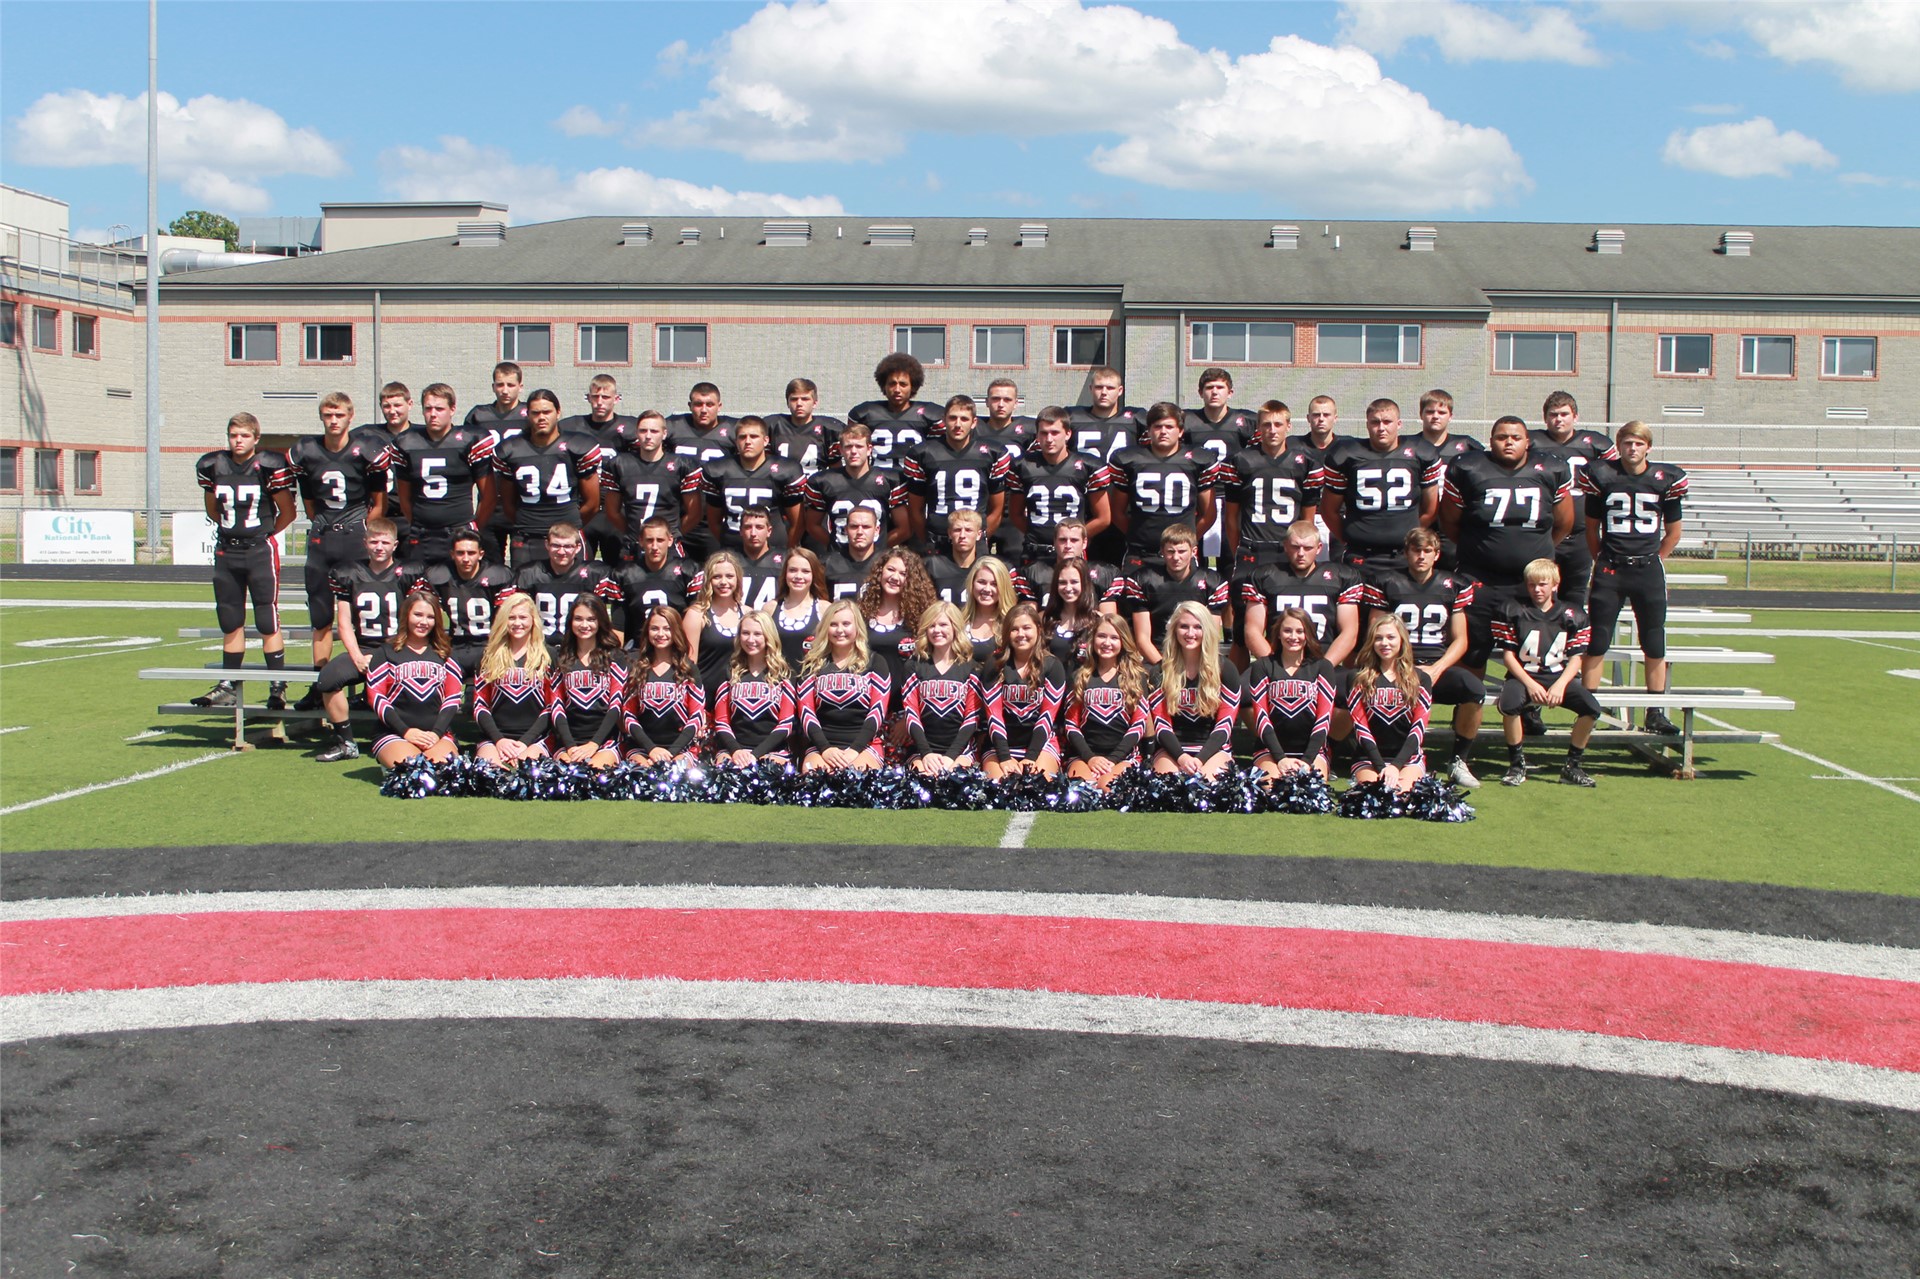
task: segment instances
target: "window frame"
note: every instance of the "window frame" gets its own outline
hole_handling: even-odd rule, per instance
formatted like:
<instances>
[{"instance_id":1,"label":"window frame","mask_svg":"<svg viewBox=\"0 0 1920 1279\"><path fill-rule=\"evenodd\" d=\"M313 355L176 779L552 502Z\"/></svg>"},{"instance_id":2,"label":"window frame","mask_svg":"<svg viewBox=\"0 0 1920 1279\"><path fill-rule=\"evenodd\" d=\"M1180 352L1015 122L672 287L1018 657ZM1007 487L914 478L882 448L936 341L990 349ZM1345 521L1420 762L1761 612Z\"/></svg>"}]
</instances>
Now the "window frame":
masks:
<instances>
[{"instance_id":1,"label":"window frame","mask_svg":"<svg viewBox=\"0 0 1920 1279\"><path fill-rule=\"evenodd\" d=\"M1799 371L1798 356L1798 334L1760 333L1740 335L1738 377L1742 379L1763 380L1780 382L1797 380ZM1789 355L1789 370L1785 373L1766 373L1758 371L1758 355L1761 342L1786 342ZM1749 349L1754 353L1753 368L1749 369Z\"/></svg>"},{"instance_id":2,"label":"window frame","mask_svg":"<svg viewBox=\"0 0 1920 1279\"><path fill-rule=\"evenodd\" d=\"M1877 381L1879 375L1878 348L1879 340L1878 335L1836 334L1822 336L1820 378L1824 380L1855 382ZM1829 372L1829 351L1836 353L1847 343L1868 343L1871 349L1870 368L1866 373L1856 373Z\"/></svg>"},{"instance_id":3,"label":"window frame","mask_svg":"<svg viewBox=\"0 0 1920 1279\"><path fill-rule=\"evenodd\" d=\"M62 450L57 448L42 448L36 447L31 450L34 469L34 493L60 495L65 492L63 485ZM42 483L43 469L51 472L52 482L50 486Z\"/></svg>"},{"instance_id":4,"label":"window frame","mask_svg":"<svg viewBox=\"0 0 1920 1279\"><path fill-rule=\"evenodd\" d=\"M1111 364L1112 333L1110 325L1054 325L1051 346L1052 367L1063 369L1086 369ZM1063 340L1067 348L1067 354L1072 356L1073 339L1072 334L1098 332L1101 336L1101 347L1100 358L1084 362L1077 362L1061 359Z\"/></svg>"},{"instance_id":5,"label":"window frame","mask_svg":"<svg viewBox=\"0 0 1920 1279\"><path fill-rule=\"evenodd\" d=\"M310 321L302 323L302 338L300 366L339 367L356 364L357 359L357 335L355 323L349 321ZM343 359L308 358L308 351L315 348L314 338L327 328L345 328L349 333L350 349Z\"/></svg>"},{"instance_id":6,"label":"window frame","mask_svg":"<svg viewBox=\"0 0 1920 1279\"><path fill-rule=\"evenodd\" d=\"M1579 353L1578 330L1498 329L1492 333L1494 346L1492 372L1504 376L1548 376L1565 377L1578 375ZM1554 341L1556 367L1551 369L1524 369L1500 366L1501 349L1505 346L1509 365L1512 360L1516 337L1552 337ZM1569 358L1569 367L1557 367L1561 349L1561 339L1566 339Z\"/></svg>"},{"instance_id":7,"label":"window frame","mask_svg":"<svg viewBox=\"0 0 1920 1279\"><path fill-rule=\"evenodd\" d=\"M31 328L27 338L31 348L36 353L61 354L61 341L60 308L33 304L30 309L29 319ZM42 317L49 317L49 328L51 335L51 345L43 345L39 340Z\"/></svg>"},{"instance_id":8,"label":"window frame","mask_svg":"<svg viewBox=\"0 0 1920 1279\"><path fill-rule=\"evenodd\" d=\"M14 349L20 347L24 341L20 320L20 302L13 300L0 301L0 349Z\"/></svg>"},{"instance_id":9,"label":"window frame","mask_svg":"<svg viewBox=\"0 0 1920 1279\"><path fill-rule=\"evenodd\" d=\"M892 352L913 355L924 368L948 368L951 361L951 344L949 326L941 324L897 323L892 326ZM929 335L939 334L941 354L937 360L924 357L914 350L914 334Z\"/></svg>"},{"instance_id":10,"label":"window frame","mask_svg":"<svg viewBox=\"0 0 1920 1279\"><path fill-rule=\"evenodd\" d=\"M103 450L75 449L72 451L73 461L73 491L74 495L99 496L103 491ZM93 471L93 481L91 485L83 484L82 459L90 458Z\"/></svg>"},{"instance_id":11,"label":"window frame","mask_svg":"<svg viewBox=\"0 0 1920 1279\"><path fill-rule=\"evenodd\" d=\"M631 367L633 350L633 327L631 323L621 322L582 321L575 325L576 333L574 348L576 365L595 367ZM626 346L626 358L620 360L600 359L597 352L595 358L588 358L584 350L584 339L590 332L596 334L596 346L598 342L598 330L624 330Z\"/></svg>"},{"instance_id":12,"label":"window frame","mask_svg":"<svg viewBox=\"0 0 1920 1279\"><path fill-rule=\"evenodd\" d=\"M1243 367L1294 367L1298 361L1298 324L1293 321L1269 320L1191 320L1185 338L1186 344L1185 363L1189 367L1226 366ZM1256 325L1282 327L1287 330L1285 344L1289 353L1286 359L1277 361L1253 358L1253 330ZM1218 340L1215 329L1235 326L1243 329L1247 353L1244 359L1234 359L1218 355L1215 350ZM1207 330L1208 355L1202 356L1196 350L1196 336L1203 325Z\"/></svg>"},{"instance_id":13,"label":"window frame","mask_svg":"<svg viewBox=\"0 0 1920 1279\"><path fill-rule=\"evenodd\" d=\"M1315 367L1374 368L1394 368L1413 369L1424 368L1426 351L1423 323L1340 321L1315 323ZM1368 345L1368 330L1376 328L1392 328L1396 330L1396 348L1404 357L1407 330L1413 332L1419 345L1419 358L1410 361L1403 358L1391 363L1370 361L1365 358ZM1351 361L1328 360L1323 353L1323 345L1328 329L1359 329L1361 359L1357 362Z\"/></svg>"},{"instance_id":14,"label":"window frame","mask_svg":"<svg viewBox=\"0 0 1920 1279\"><path fill-rule=\"evenodd\" d=\"M102 331L101 317L97 314L80 311L72 311L68 331L71 353L76 358L97 360L101 358L100 350ZM91 341L88 349L82 351L80 341L82 321L91 326Z\"/></svg>"},{"instance_id":15,"label":"window frame","mask_svg":"<svg viewBox=\"0 0 1920 1279\"><path fill-rule=\"evenodd\" d=\"M1698 380L1714 378L1717 360L1717 345L1714 333L1685 332L1663 333L1656 334L1656 357L1655 376ZM1668 342L1686 338L1700 338L1706 340L1708 360L1706 369L1702 371L1686 371L1668 367Z\"/></svg>"},{"instance_id":16,"label":"window frame","mask_svg":"<svg viewBox=\"0 0 1920 1279\"><path fill-rule=\"evenodd\" d=\"M711 325L704 323L673 323L655 323L652 347L654 367L681 367L698 368L711 366L712 356ZM662 342L668 335L683 330L698 330L702 336L703 356L696 360L675 359L668 355L663 355Z\"/></svg>"},{"instance_id":17,"label":"window frame","mask_svg":"<svg viewBox=\"0 0 1920 1279\"><path fill-rule=\"evenodd\" d=\"M24 478L25 450L23 446L15 445L0 446L0 493L9 494L21 494L24 490ZM6 482L4 463L9 456L12 463L12 483L10 487Z\"/></svg>"},{"instance_id":18,"label":"window frame","mask_svg":"<svg viewBox=\"0 0 1920 1279\"><path fill-rule=\"evenodd\" d=\"M281 364L281 325L277 322L243 321L232 321L227 323L226 365L234 366L272 367ZM266 330L272 334L273 355L271 359L256 359L246 358L244 351L247 345L244 334L249 330ZM234 356L233 349L236 332L242 337L243 354L239 357Z\"/></svg>"},{"instance_id":19,"label":"window frame","mask_svg":"<svg viewBox=\"0 0 1920 1279\"><path fill-rule=\"evenodd\" d=\"M973 340L970 352L970 368L981 369L1025 369L1029 367L1030 353L1030 333L1026 324L976 324L971 327ZM992 360L992 333L1005 333L1017 332L1019 336L1021 357L1018 363ZM987 343L987 359L981 359L980 343L984 337Z\"/></svg>"},{"instance_id":20,"label":"window frame","mask_svg":"<svg viewBox=\"0 0 1920 1279\"><path fill-rule=\"evenodd\" d=\"M496 347L499 360L511 362L525 366L546 367L553 365L554 337L552 322L534 322L506 321L498 324ZM538 359L518 353L522 331L535 332L543 330L546 334L547 355L545 359ZM509 351L507 341L509 332L513 333L515 342L514 349Z\"/></svg>"}]
</instances>

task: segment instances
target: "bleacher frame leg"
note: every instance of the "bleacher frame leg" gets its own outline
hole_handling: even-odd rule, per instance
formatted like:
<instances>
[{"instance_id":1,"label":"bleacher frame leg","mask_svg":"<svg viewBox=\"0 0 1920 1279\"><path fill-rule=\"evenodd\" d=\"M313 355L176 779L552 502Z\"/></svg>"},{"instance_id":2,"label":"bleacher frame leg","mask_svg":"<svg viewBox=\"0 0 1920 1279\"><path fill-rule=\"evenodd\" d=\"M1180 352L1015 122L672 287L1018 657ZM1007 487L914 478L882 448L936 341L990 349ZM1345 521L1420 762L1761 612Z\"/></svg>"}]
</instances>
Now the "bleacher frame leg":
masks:
<instances>
[{"instance_id":1,"label":"bleacher frame leg","mask_svg":"<svg viewBox=\"0 0 1920 1279\"><path fill-rule=\"evenodd\" d=\"M245 711L246 705L245 682L241 680L234 680L233 685L235 692L234 719L234 741L232 749L236 751L250 751L255 748L245 739Z\"/></svg>"},{"instance_id":2,"label":"bleacher frame leg","mask_svg":"<svg viewBox=\"0 0 1920 1279\"><path fill-rule=\"evenodd\" d=\"M1694 752L1695 710L1690 707L1682 708L1681 766L1674 774L1678 780L1693 780L1696 776Z\"/></svg>"}]
</instances>

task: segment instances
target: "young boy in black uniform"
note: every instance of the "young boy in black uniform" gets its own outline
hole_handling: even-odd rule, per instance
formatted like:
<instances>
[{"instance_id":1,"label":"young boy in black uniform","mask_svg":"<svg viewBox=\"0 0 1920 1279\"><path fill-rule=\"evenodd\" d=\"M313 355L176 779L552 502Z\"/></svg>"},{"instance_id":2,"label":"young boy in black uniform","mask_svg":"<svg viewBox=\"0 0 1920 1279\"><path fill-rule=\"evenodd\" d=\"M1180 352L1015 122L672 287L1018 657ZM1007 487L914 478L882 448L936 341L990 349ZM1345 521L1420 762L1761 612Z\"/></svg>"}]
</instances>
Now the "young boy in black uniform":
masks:
<instances>
[{"instance_id":1,"label":"young boy in black uniform","mask_svg":"<svg viewBox=\"0 0 1920 1279\"><path fill-rule=\"evenodd\" d=\"M1620 460L1613 444L1603 433L1579 427L1577 404L1571 393L1562 390L1551 393L1543 403L1544 429L1529 432L1535 453L1553 452L1565 460L1577 489L1584 468L1595 461L1614 462ZM1573 526L1558 542L1554 555L1563 572L1563 597L1584 607L1587 603L1594 558L1587 544L1585 505L1575 504Z\"/></svg>"},{"instance_id":2,"label":"young boy in black uniform","mask_svg":"<svg viewBox=\"0 0 1920 1279\"><path fill-rule=\"evenodd\" d=\"M874 378L883 398L858 403L846 414L849 425L857 422L869 427L872 450L872 464L883 470L895 470L906 453L930 436L939 433L944 413L939 405L914 399L925 383L925 369L919 360L910 354L895 352L884 357L875 368Z\"/></svg>"},{"instance_id":3,"label":"young boy in black uniform","mask_svg":"<svg viewBox=\"0 0 1920 1279\"><path fill-rule=\"evenodd\" d=\"M847 514L861 506L872 511L888 545L903 543L909 535L905 509L907 499L906 488L897 470L875 468L873 461L872 429L863 422L851 421L841 430L833 451L837 461L805 477L801 485L806 538L810 547L823 554L848 547Z\"/></svg>"},{"instance_id":4,"label":"young boy in black uniform","mask_svg":"<svg viewBox=\"0 0 1920 1279\"><path fill-rule=\"evenodd\" d=\"M1301 608L1313 620L1316 640L1330 666L1341 668L1352 653L1360 634L1360 615L1364 597L1364 581L1358 570L1340 563L1317 564L1321 543L1319 531L1311 519L1301 519L1288 529L1284 562L1258 569L1241 583L1241 640L1248 654L1255 659L1271 656L1270 620L1288 607Z\"/></svg>"},{"instance_id":5,"label":"young boy in black uniform","mask_svg":"<svg viewBox=\"0 0 1920 1279\"><path fill-rule=\"evenodd\" d=\"M1471 758L1483 717L1485 685L1480 677L1461 664L1468 647L1467 612L1474 599L1475 585L1470 576L1436 569L1442 552L1441 537L1430 528L1410 531L1405 545L1406 571L1380 574L1366 585L1364 599L1369 611L1395 614L1407 629L1416 665L1430 678L1434 705L1454 705L1453 724L1455 743L1449 771L1452 781L1468 789L1477 789L1480 783L1471 770Z\"/></svg>"},{"instance_id":6,"label":"young boy in black uniform","mask_svg":"<svg viewBox=\"0 0 1920 1279\"><path fill-rule=\"evenodd\" d=\"M545 554L547 531L562 522L576 529L600 507L599 478L604 449L590 433L560 431L558 398L552 391L541 389L528 396L528 426L522 433L498 441L494 451L494 467L500 478L497 496L513 522L513 545L508 565L517 570L537 561Z\"/></svg>"},{"instance_id":7,"label":"young boy in black uniform","mask_svg":"<svg viewBox=\"0 0 1920 1279\"><path fill-rule=\"evenodd\" d=\"M1165 569L1144 566L1127 575L1125 593L1131 615L1131 630L1143 661L1152 664L1162 660L1157 640L1162 637L1175 608L1184 601L1198 601L1224 628L1228 602L1228 585L1216 572L1198 566L1198 534L1190 525L1176 524L1165 529L1160 538L1160 558Z\"/></svg>"},{"instance_id":8,"label":"young boy in black uniform","mask_svg":"<svg viewBox=\"0 0 1920 1279\"><path fill-rule=\"evenodd\" d=\"M1591 638L1590 621L1582 608L1556 599L1561 572L1553 559L1540 558L1527 565L1523 574L1529 601L1512 605L1494 625L1496 643L1509 674L1497 701L1509 754L1509 766L1502 778L1503 785L1520 786L1528 779L1521 716L1528 706L1563 706L1576 714L1569 751L1561 772L1562 783L1591 788L1597 783L1583 768L1584 751L1602 709L1594 695L1578 678Z\"/></svg>"},{"instance_id":9,"label":"young boy in black uniform","mask_svg":"<svg viewBox=\"0 0 1920 1279\"><path fill-rule=\"evenodd\" d=\"M657 518L664 521L676 546L681 540L683 529L700 526L704 521L703 471L695 460L666 449L666 419L655 410L640 413L631 426L626 446L601 462L603 503L623 535L622 563L635 559L637 536L646 523Z\"/></svg>"},{"instance_id":10,"label":"young boy in black uniform","mask_svg":"<svg viewBox=\"0 0 1920 1279\"><path fill-rule=\"evenodd\" d=\"M767 424L757 416L740 417L733 429L734 453L702 463L702 483L709 540L719 549L740 550L743 544L741 523L745 510L758 506L778 513L771 529L771 546L784 550L793 539L799 522L802 474L798 464L770 453Z\"/></svg>"},{"instance_id":11,"label":"young boy in black uniform","mask_svg":"<svg viewBox=\"0 0 1920 1279\"><path fill-rule=\"evenodd\" d=\"M983 538L992 538L999 527L1005 503L1005 492L1010 464L1003 448L975 438L976 406L971 397L956 394L945 405L940 435L930 437L903 455L900 470L908 495L908 515L914 543L924 554L942 552L948 545L947 526L950 516L962 509L977 511L981 517Z\"/></svg>"},{"instance_id":12,"label":"young boy in black uniform","mask_svg":"<svg viewBox=\"0 0 1920 1279\"><path fill-rule=\"evenodd\" d=\"M499 600L514 590L515 577L506 567L487 562L480 534L470 526L452 532L447 562L426 564L427 581L439 596L449 619L448 636L452 646L450 657L468 680L474 676L489 637L495 607Z\"/></svg>"},{"instance_id":13,"label":"young boy in black uniform","mask_svg":"<svg viewBox=\"0 0 1920 1279\"><path fill-rule=\"evenodd\" d=\"M474 405L465 416L462 425L491 433L496 448L500 441L525 429L528 417L527 407L522 401L523 373L518 363L503 361L495 366L491 376L491 386L495 398L491 403ZM488 559L496 563L505 563L507 544L512 532L512 519L496 500L491 517L479 525Z\"/></svg>"},{"instance_id":14,"label":"young boy in black uniform","mask_svg":"<svg viewBox=\"0 0 1920 1279\"><path fill-rule=\"evenodd\" d=\"M1215 465L1212 453L1183 446L1181 410L1170 402L1158 402L1147 413L1147 445L1120 450L1110 462L1110 497L1115 525L1125 532L1125 556L1129 567L1148 559L1159 548L1163 531L1175 525L1191 525L1200 536L1215 524Z\"/></svg>"},{"instance_id":15,"label":"young boy in black uniform","mask_svg":"<svg viewBox=\"0 0 1920 1279\"><path fill-rule=\"evenodd\" d=\"M1344 545L1344 562L1357 567L1392 569L1402 558L1405 536L1415 527L1430 527L1435 519L1442 468L1439 457L1423 439L1402 440L1400 407L1391 399L1374 399L1367 407L1367 438L1338 440L1328 451L1319 478L1322 493L1319 511L1332 539Z\"/></svg>"},{"instance_id":16,"label":"young boy in black uniform","mask_svg":"<svg viewBox=\"0 0 1920 1279\"><path fill-rule=\"evenodd\" d=\"M585 433L595 438L603 448L602 465L630 445L636 419L616 413L620 397L616 378L602 372L590 380L586 394L590 412L563 418L559 425L563 432ZM610 570L619 564L625 538L616 522L617 503L603 501L599 510L586 522L583 532L587 558L599 558Z\"/></svg>"},{"instance_id":17,"label":"young boy in black uniform","mask_svg":"<svg viewBox=\"0 0 1920 1279\"><path fill-rule=\"evenodd\" d=\"M366 559L366 522L385 514L388 456L385 448L351 438L352 400L344 392L328 393L317 407L323 428L321 435L301 437L288 453L289 474L297 486L310 523L304 574L312 634L312 658L315 671L325 667L332 655L336 606L331 577L337 568ZM303 711L322 709L317 685L295 707Z\"/></svg>"},{"instance_id":18,"label":"young boy in black uniform","mask_svg":"<svg viewBox=\"0 0 1920 1279\"><path fill-rule=\"evenodd\" d=\"M396 441L391 455L397 478L394 494L410 525L404 543L408 559L430 566L449 564L454 534L462 529L486 527L495 502L495 476L492 464L494 436L483 427L454 426L455 395L449 384L433 383L421 393L424 429L405 431Z\"/></svg>"},{"instance_id":19,"label":"young boy in black uniform","mask_svg":"<svg viewBox=\"0 0 1920 1279\"><path fill-rule=\"evenodd\" d=\"M859 595L873 570L884 556L885 550L879 543L880 518L871 505L859 505L848 510L843 519L848 545L828 552L823 559L823 570L830 598L837 600Z\"/></svg>"},{"instance_id":20,"label":"young boy in black uniform","mask_svg":"<svg viewBox=\"0 0 1920 1279\"><path fill-rule=\"evenodd\" d=\"M1010 467L1008 481L1007 524L1022 531L1018 560L1034 562L1051 556L1055 532L1064 521L1082 521L1089 542L1111 525L1111 508L1108 490L1111 474L1102 457L1073 451L1068 411L1051 405L1038 414L1033 445Z\"/></svg>"},{"instance_id":21,"label":"young boy in black uniform","mask_svg":"<svg viewBox=\"0 0 1920 1279\"><path fill-rule=\"evenodd\" d=\"M767 415L765 420L771 435L773 449L777 455L796 464L803 474L811 474L826 464L829 451L846 425L840 419L817 414L818 386L808 378L793 378L785 388L786 413Z\"/></svg>"},{"instance_id":22,"label":"young boy in black uniform","mask_svg":"<svg viewBox=\"0 0 1920 1279\"><path fill-rule=\"evenodd\" d=\"M532 597L548 644L555 649L570 639L565 630L574 601L585 594L597 595L610 606L618 602L618 590L604 566L583 558L583 541L578 525L560 521L544 531L545 559L526 564L516 575L515 589Z\"/></svg>"},{"instance_id":23,"label":"young boy in black uniform","mask_svg":"<svg viewBox=\"0 0 1920 1279\"><path fill-rule=\"evenodd\" d=\"M401 602L414 590L429 589L424 571L417 565L394 561L398 540L396 527L382 516L367 520L363 537L366 560L338 565L329 579L335 602L334 629L339 633L345 652L330 659L315 681L325 719L336 740L316 756L318 763L357 759L359 752L351 732L347 689L364 682L372 657L380 645L401 635Z\"/></svg>"},{"instance_id":24,"label":"young boy in black uniform","mask_svg":"<svg viewBox=\"0 0 1920 1279\"><path fill-rule=\"evenodd\" d=\"M620 631L628 637L644 637L645 619L653 608L665 605L684 612L692 596L699 568L675 552L675 539L667 520L656 516L639 525L637 557L614 572L613 581L621 594L613 615Z\"/></svg>"},{"instance_id":25,"label":"young boy in black uniform","mask_svg":"<svg viewBox=\"0 0 1920 1279\"><path fill-rule=\"evenodd\" d=\"M217 621L223 633L222 666L231 671L245 664L245 609L250 595L267 665L272 671L285 669L284 637L278 622L279 555L275 537L294 522L293 480L284 454L258 449L261 429L255 415L243 412L232 415L227 426L227 449L202 455L195 467L196 477L204 491L205 510L216 530L213 577ZM230 707L238 703L238 689L224 677L206 694L191 700L195 706ZM285 708L285 681L271 681L267 705L271 709Z\"/></svg>"}]
</instances>

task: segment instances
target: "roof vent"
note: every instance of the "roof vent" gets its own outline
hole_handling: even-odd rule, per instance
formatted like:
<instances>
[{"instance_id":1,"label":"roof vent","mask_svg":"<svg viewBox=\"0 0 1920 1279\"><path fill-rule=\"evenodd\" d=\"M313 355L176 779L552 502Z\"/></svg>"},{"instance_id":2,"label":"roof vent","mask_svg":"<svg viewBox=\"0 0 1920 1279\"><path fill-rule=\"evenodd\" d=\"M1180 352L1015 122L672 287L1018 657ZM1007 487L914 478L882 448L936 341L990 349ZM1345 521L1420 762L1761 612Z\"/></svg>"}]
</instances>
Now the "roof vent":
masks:
<instances>
[{"instance_id":1,"label":"roof vent","mask_svg":"<svg viewBox=\"0 0 1920 1279\"><path fill-rule=\"evenodd\" d=\"M985 247L989 240L989 233L986 227L970 227L967 233L967 243L969 247Z\"/></svg>"},{"instance_id":2,"label":"roof vent","mask_svg":"<svg viewBox=\"0 0 1920 1279\"><path fill-rule=\"evenodd\" d=\"M1593 235L1592 252L1604 255L1621 255L1624 251L1625 232L1621 229L1597 229Z\"/></svg>"},{"instance_id":3,"label":"roof vent","mask_svg":"<svg viewBox=\"0 0 1920 1279\"><path fill-rule=\"evenodd\" d=\"M1863 406L1828 406L1825 415L1828 420L1845 421L1869 421L1869 409Z\"/></svg>"},{"instance_id":4,"label":"roof vent","mask_svg":"<svg viewBox=\"0 0 1920 1279\"><path fill-rule=\"evenodd\" d=\"M1037 248L1046 246L1049 234L1048 224L1040 223L1023 223L1019 229L1018 246L1022 248Z\"/></svg>"},{"instance_id":5,"label":"roof vent","mask_svg":"<svg viewBox=\"0 0 1920 1279\"><path fill-rule=\"evenodd\" d=\"M1721 238L1721 253L1728 257L1751 257L1755 237L1752 231L1725 231Z\"/></svg>"},{"instance_id":6,"label":"roof vent","mask_svg":"<svg viewBox=\"0 0 1920 1279\"><path fill-rule=\"evenodd\" d=\"M684 245L699 245L701 238L701 229L697 227L683 227L680 231L680 243Z\"/></svg>"},{"instance_id":7,"label":"roof vent","mask_svg":"<svg viewBox=\"0 0 1920 1279\"><path fill-rule=\"evenodd\" d=\"M1299 248L1300 232L1298 225L1286 224L1276 224L1271 227L1269 246L1277 250L1295 251Z\"/></svg>"},{"instance_id":8,"label":"roof vent","mask_svg":"<svg viewBox=\"0 0 1920 1279\"><path fill-rule=\"evenodd\" d=\"M625 247L647 246L653 242L653 231L649 223L641 222L624 223L621 228L621 239L620 244Z\"/></svg>"},{"instance_id":9,"label":"roof vent","mask_svg":"<svg viewBox=\"0 0 1920 1279\"><path fill-rule=\"evenodd\" d=\"M768 221L763 224L764 243L768 247L805 247L811 240L811 223L806 221L789 220L785 221Z\"/></svg>"},{"instance_id":10,"label":"roof vent","mask_svg":"<svg viewBox=\"0 0 1920 1279\"><path fill-rule=\"evenodd\" d=\"M502 221L483 222L460 222L456 224L456 247L496 247L504 243L506 227Z\"/></svg>"},{"instance_id":11,"label":"roof vent","mask_svg":"<svg viewBox=\"0 0 1920 1279\"><path fill-rule=\"evenodd\" d=\"M1413 252L1433 252L1437 247L1437 229L1429 226L1417 226L1408 228L1407 237L1407 249Z\"/></svg>"},{"instance_id":12,"label":"roof vent","mask_svg":"<svg viewBox=\"0 0 1920 1279\"><path fill-rule=\"evenodd\" d=\"M914 240L914 227L910 224L880 224L868 226L868 243L875 247L912 247Z\"/></svg>"},{"instance_id":13,"label":"roof vent","mask_svg":"<svg viewBox=\"0 0 1920 1279\"><path fill-rule=\"evenodd\" d=\"M1676 417L1704 418L1706 409L1701 405L1676 405L1671 404L1662 406L1663 416L1671 418Z\"/></svg>"}]
</instances>

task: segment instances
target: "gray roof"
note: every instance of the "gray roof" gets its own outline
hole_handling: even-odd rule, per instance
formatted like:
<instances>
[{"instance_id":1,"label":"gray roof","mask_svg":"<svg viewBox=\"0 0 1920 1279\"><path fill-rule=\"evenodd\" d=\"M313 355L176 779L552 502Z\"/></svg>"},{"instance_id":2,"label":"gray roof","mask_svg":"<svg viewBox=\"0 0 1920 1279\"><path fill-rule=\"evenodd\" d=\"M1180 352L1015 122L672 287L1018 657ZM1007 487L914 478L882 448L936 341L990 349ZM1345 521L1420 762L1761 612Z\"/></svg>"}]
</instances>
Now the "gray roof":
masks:
<instances>
[{"instance_id":1,"label":"gray roof","mask_svg":"<svg viewBox=\"0 0 1920 1279\"><path fill-rule=\"evenodd\" d=\"M448 237L168 277L162 288L182 293L239 288L519 289L1101 291L1117 294L1128 308L1371 308L1412 311L1484 311L1493 295L1859 299L1920 303L1920 229L1607 224L1625 232L1623 254L1593 252L1595 224L1508 223L1301 222L1298 250L1270 249L1271 222L1236 220L1054 219L1044 248L1019 247L1020 219L812 217L810 244L768 248L762 218L647 217L590 217L508 228L500 245L459 247ZM870 225L913 225L912 245L884 248L868 243ZM1752 256L1727 256L1719 250L1724 230L1752 230ZM1438 233L1435 252L1413 252L1406 246L1409 225L1428 225ZM653 228L651 245L622 247L622 225L643 219ZM985 247L968 247L969 228L989 233ZM698 245L681 244L682 227L700 228Z\"/></svg>"}]
</instances>

